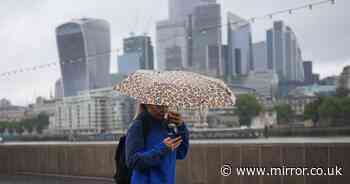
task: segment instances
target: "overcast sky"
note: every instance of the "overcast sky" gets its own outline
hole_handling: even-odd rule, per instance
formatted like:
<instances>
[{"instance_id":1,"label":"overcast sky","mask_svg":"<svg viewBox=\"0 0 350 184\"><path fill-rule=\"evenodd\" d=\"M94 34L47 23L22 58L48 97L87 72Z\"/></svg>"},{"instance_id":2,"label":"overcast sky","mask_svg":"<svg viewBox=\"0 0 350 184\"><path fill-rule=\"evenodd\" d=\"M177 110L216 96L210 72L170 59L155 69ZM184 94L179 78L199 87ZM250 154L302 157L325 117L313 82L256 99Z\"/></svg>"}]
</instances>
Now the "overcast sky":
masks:
<instances>
[{"instance_id":1,"label":"overcast sky","mask_svg":"<svg viewBox=\"0 0 350 184\"><path fill-rule=\"evenodd\" d=\"M73 0L0 0L0 73L47 63L58 62L58 57L55 36L55 28L60 24L75 18L88 17L106 19L111 25L112 48L116 49L122 47L122 38L128 36L130 32L141 33L147 32L152 36L154 44L155 21L167 19L167 11L168 5L167 0ZM302 49L304 60L314 60L314 70L324 76L339 74L345 65L350 65L350 52L349 48L350 40L350 12L348 8L350 4L350 0L337 0L336 5L323 5L312 10L304 10L288 15L280 15L270 19L257 21L252 25L254 42L265 40L265 31L272 26L272 20L283 20L293 29L297 36ZM54 92L54 83L60 76L60 71L58 67L52 67L33 72L29 72L13 75L9 77L0 77L0 98L9 98L13 104L22 105L33 102L34 98L39 95L49 97L50 91ZM314 0L218 0L223 6L222 14L225 22L226 11L230 11L242 17L247 18L268 14L277 10L286 9L318 1ZM111 72L116 72L116 54L112 54Z\"/></svg>"}]
</instances>

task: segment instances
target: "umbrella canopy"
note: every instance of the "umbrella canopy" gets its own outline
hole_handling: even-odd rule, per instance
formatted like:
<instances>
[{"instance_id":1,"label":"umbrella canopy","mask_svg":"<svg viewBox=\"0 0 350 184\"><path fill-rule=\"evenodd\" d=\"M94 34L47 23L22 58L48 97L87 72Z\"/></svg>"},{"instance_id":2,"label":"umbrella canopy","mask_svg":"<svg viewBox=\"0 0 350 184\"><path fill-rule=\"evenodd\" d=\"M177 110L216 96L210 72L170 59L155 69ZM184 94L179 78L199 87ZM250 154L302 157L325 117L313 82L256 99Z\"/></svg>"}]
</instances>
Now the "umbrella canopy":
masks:
<instances>
[{"instance_id":1,"label":"umbrella canopy","mask_svg":"<svg viewBox=\"0 0 350 184\"><path fill-rule=\"evenodd\" d=\"M114 87L114 90L121 92L121 93L129 96L135 98L138 102L146 104L165 105L170 107L183 108L215 108L231 106L235 105L235 97L233 93L222 80L213 78L191 72L183 71L164 71L142 70L138 70L138 71L130 75L120 83Z\"/></svg>"}]
</instances>

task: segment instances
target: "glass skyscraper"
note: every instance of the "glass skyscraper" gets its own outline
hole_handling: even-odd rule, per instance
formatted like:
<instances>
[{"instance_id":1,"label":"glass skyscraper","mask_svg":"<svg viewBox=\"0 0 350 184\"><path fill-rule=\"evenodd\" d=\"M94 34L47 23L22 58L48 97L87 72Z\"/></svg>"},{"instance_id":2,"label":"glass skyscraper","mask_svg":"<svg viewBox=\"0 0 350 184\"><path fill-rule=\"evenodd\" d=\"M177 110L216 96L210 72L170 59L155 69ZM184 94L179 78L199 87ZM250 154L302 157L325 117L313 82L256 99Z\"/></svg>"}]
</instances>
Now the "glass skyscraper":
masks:
<instances>
[{"instance_id":1,"label":"glass skyscraper","mask_svg":"<svg viewBox=\"0 0 350 184\"><path fill-rule=\"evenodd\" d=\"M169 14L169 20L183 20L187 19L187 17L193 13L194 8L200 5L214 3L216 3L216 0L169 0L168 6Z\"/></svg>"},{"instance_id":2,"label":"glass skyscraper","mask_svg":"<svg viewBox=\"0 0 350 184\"><path fill-rule=\"evenodd\" d=\"M266 34L267 40L267 56L268 68L274 71L278 74L280 81L304 81L304 73L302 61L303 61L301 49L297 39L296 35L290 27L285 25L283 21L275 21L272 29L267 30Z\"/></svg>"},{"instance_id":3,"label":"glass skyscraper","mask_svg":"<svg viewBox=\"0 0 350 184\"><path fill-rule=\"evenodd\" d=\"M172 70L180 67L187 70L203 73L206 72L207 47L210 45L221 45L221 28L209 29L203 33L202 29L215 26L221 23L221 14L220 5L216 4L216 0L169 0L169 19L157 22L156 34L157 40L157 65L159 70ZM181 59L181 62L174 59ZM167 63L169 62L176 62L174 63Z\"/></svg>"},{"instance_id":4,"label":"glass skyscraper","mask_svg":"<svg viewBox=\"0 0 350 184\"><path fill-rule=\"evenodd\" d=\"M261 72L265 72L270 71L268 67L267 56L267 45L265 41L261 41L263 42L254 43L253 45L254 61L254 71Z\"/></svg>"},{"instance_id":5,"label":"glass skyscraper","mask_svg":"<svg viewBox=\"0 0 350 184\"><path fill-rule=\"evenodd\" d=\"M187 67L188 65L188 38L186 37L187 33L187 26L185 20L181 21L177 21L177 22L169 20L164 20L166 21L161 21L157 22L156 30L157 44L156 43L157 49L157 69L162 70L172 70L171 66L175 66L173 64L167 63L174 60L170 59L167 58L177 58L182 60L176 62L176 67L180 62L182 67ZM171 53L171 56L167 56L171 50L176 51L176 53ZM180 48L180 50L172 49L174 48Z\"/></svg>"},{"instance_id":6,"label":"glass skyscraper","mask_svg":"<svg viewBox=\"0 0 350 184\"><path fill-rule=\"evenodd\" d=\"M63 88L63 94L65 97L70 96L76 96L80 90L81 91L109 87L110 83L109 70L110 72L110 54L111 50L110 35L110 28L109 23L104 20L99 19L83 18L84 19L79 19L68 22L61 25L56 28L56 36L62 76Z\"/></svg>"},{"instance_id":7,"label":"glass skyscraper","mask_svg":"<svg viewBox=\"0 0 350 184\"><path fill-rule=\"evenodd\" d=\"M140 69L141 64L140 63L141 59L141 55L138 53L124 53L123 55L119 56L118 57L117 65L118 67L118 74L128 75Z\"/></svg>"},{"instance_id":8,"label":"glass skyscraper","mask_svg":"<svg viewBox=\"0 0 350 184\"><path fill-rule=\"evenodd\" d=\"M275 22L274 23L274 48L275 52L274 53L275 55L274 62L276 65L276 69L275 69L278 75L281 80L285 80L286 76L286 50L285 45L286 47L285 41L286 43L285 36L285 27L283 22L281 21L277 21Z\"/></svg>"},{"instance_id":9,"label":"glass skyscraper","mask_svg":"<svg viewBox=\"0 0 350 184\"><path fill-rule=\"evenodd\" d=\"M250 71L254 69L253 53L252 42L251 25L248 21L230 12L227 14L228 18L228 39L229 55L229 59L232 63L232 68L230 68L230 72L232 76L248 75Z\"/></svg>"},{"instance_id":10,"label":"glass skyscraper","mask_svg":"<svg viewBox=\"0 0 350 184\"><path fill-rule=\"evenodd\" d=\"M207 58L208 46L216 46L221 49L222 42L221 39L221 27L216 25L221 25L221 6L218 4L208 4L204 5L197 6L194 10L193 15L193 24L191 32L192 32L192 49L188 52L192 52L192 60L193 64L191 70L199 73L206 74L208 70L206 63ZM218 52L220 55L221 53L219 50ZM217 65L216 68L220 68Z\"/></svg>"},{"instance_id":11,"label":"glass skyscraper","mask_svg":"<svg viewBox=\"0 0 350 184\"><path fill-rule=\"evenodd\" d=\"M268 69L271 70L275 70L276 66L276 64L274 62L274 53L275 49L274 48L273 29L269 29L268 31L267 29L266 37L267 51L267 55Z\"/></svg>"},{"instance_id":12,"label":"glass skyscraper","mask_svg":"<svg viewBox=\"0 0 350 184\"><path fill-rule=\"evenodd\" d=\"M154 58L153 47L151 42L151 38L148 36L132 36L123 40L124 46L124 54L137 53L140 55L140 69L146 69L153 70L154 68Z\"/></svg>"},{"instance_id":13,"label":"glass skyscraper","mask_svg":"<svg viewBox=\"0 0 350 184\"><path fill-rule=\"evenodd\" d=\"M304 81L309 84L313 83L314 82L313 79L313 68L312 61L305 61L303 62L304 74L305 79Z\"/></svg>"},{"instance_id":14,"label":"glass skyscraper","mask_svg":"<svg viewBox=\"0 0 350 184\"><path fill-rule=\"evenodd\" d=\"M224 49L223 46L214 45L210 45L211 46L208 46L206 51L207 55L206 58L206 67L207 69L206 74L213 77L222 77L224 72L223 69L223 62L224 58L222 58L225 51L221 51L221 49Z\"/></svg>"}]
</instances>

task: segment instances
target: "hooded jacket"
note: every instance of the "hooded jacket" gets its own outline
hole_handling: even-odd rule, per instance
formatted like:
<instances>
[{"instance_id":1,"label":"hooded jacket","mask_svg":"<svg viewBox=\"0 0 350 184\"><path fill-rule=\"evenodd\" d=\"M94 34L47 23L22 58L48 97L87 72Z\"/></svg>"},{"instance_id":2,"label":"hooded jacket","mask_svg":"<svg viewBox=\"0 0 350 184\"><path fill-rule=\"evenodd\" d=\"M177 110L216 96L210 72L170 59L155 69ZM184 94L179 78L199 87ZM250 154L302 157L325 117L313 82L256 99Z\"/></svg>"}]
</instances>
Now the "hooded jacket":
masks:
<instances>
[{"instance_id":1,"label":"hooded jacket","mask_svg":"<svg viewBox=\"0 0 350 184\"><path fill-rule=\"evenodd\" d=\"M175 184L176 160L185 158L187 154L189 146L189 133L185 123L178 127L178 131L182 139L182 143L176 150L172 151L162 141L167 137L170 130L162 120L158 120L152 117L149 112L146 111L139 114L138 118L132 121L132 123L127 133L126 140L126 163L128 167L133 169L131 181L132 184ZM148 120L148 133L145 139L143 137L143 123Z\"/></svg>"}]
</instances>

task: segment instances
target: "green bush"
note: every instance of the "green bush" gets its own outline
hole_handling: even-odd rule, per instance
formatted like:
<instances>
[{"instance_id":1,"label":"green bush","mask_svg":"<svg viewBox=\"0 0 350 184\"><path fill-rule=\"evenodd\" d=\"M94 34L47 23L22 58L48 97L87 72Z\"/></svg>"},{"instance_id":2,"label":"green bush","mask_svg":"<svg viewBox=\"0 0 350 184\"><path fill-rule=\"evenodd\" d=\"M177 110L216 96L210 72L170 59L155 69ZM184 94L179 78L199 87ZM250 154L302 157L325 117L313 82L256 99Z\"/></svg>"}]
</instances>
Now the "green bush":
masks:
<instances>
[{"instance_id":1,"label":"green bush","mask_svg":"<svg viewBox=\"0 0 350 184\"><path fill-rule=\"evenodd\" d=\"M237 115L239 116L239 120L241 126L242 125L250 126L253 118L260 114L260 113L263 109L261 105L258 101L254 95L245 94L243 95L239 95L237 98L236 106L237 108Z\"/></svg>"}]
</instances>

